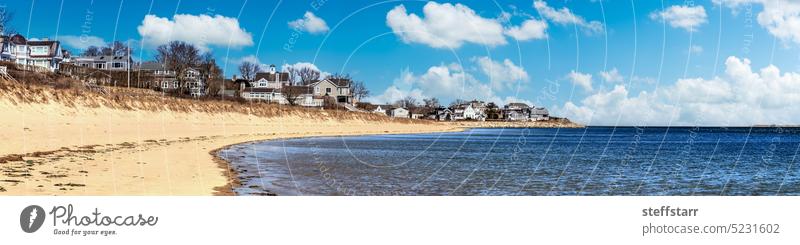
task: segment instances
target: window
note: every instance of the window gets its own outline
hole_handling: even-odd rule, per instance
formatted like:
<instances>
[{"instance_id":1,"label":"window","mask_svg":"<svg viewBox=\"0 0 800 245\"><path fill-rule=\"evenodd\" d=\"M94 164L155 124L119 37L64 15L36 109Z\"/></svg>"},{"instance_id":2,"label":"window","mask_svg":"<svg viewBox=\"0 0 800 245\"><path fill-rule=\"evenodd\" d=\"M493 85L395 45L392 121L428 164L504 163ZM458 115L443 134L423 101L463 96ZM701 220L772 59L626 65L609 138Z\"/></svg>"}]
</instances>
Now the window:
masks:
<instances>
[{"instance_id":1,"label":"window","mask_svg":"<svg viewBox=\"0 0 800 245\"><path fill-rule=\"evenodd\" d=\"M320 91L319 87L315 87L314 91L315 89L315 93L317 93L317 95Z\"/></svg>"},{"instance_id":2,"label":"window","mask_svg":"<svg viewBox=\"0 0 800 245\"><path fill-rule=\"evenodd\" d=\"M173 82L173 87L176 88L180 87L179 86L178 82L176 81Z\"/></svg>"},{"instance_id":3,"label":"window","mask_svg":"<svg viewBox=\"0 0 800 245\"><path fill-rule=\"evenodd\" d=\"M123 63L113 63L112 66L114 68L123 68Z\"/></svg>"},{"instance_id":4,"label":"window","mask_svg":"<svg viewBox=\"0 0 800 245\"><path fill-rule=\"evenodd\" d=\"M332 88L326 88L326 93L330 94L332 90L330 89Z\"/></svg>"}]
</instances>

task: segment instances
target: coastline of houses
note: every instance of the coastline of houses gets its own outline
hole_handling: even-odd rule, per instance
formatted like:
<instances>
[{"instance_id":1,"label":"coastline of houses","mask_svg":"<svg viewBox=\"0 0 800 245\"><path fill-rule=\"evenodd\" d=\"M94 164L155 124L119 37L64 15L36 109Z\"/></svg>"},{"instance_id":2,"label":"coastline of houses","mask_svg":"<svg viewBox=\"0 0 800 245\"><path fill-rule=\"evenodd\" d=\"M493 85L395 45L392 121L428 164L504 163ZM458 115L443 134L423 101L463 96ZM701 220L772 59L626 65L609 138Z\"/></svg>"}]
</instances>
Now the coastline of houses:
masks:
<instances>
[{"instance_id":1,"label":"coastline of houses","mask_svg":"<svg viewBox=\"0 0 800 245\"><path fill-rule=\"evenodd\" d=\"M235 76L229 80L222 80L223 84L234 84L233 88L221 88L213 94L240 98L249 101L309 107L324 107L334 104L351 111L361 111L399 118L425 119L439 121L487 121L539 121L550 120L549 111L543 107L530 106L524 103L509 103L501 108L495 104L477 100L456 103L448 107L429 108L403 104L402 106L383 104L376 105L355 101L351 90L352 80L342 78L323 78L304 84L294 84L291 73L284 71L278 71L275 65L270 65L266 71L255 73L252 79L242 79ZM75 77L79 77L87 83L108 83L112 79L111 75L96 77L91 74L109 72L126 73L129 80L131 72L137 72L140 88L147 88L167 93L185 94L194 97L204 96L210 93L209 82L212 76L203 74L198 68L188 68L181 74L156 61L135 62L130 55L107 55L71 57L68 51L61 48L59 41L43 40L28 40L20 34L8 36L0 36L0 61L10 62L27 70L41 72L60 72Z\"/></svg>"},{"instance_id":2,"label":"coastline of houses","mask_svg":"<svg viewBox=\"0 0 800 245\"><path fill-rule=\"evenodd\" d=\"M485 121L489 120L494 121L542 121L551 120L549 112L546 108L542 107L529 106L524 103L510 103L502 108L497 107L494 103L485 103L482 101L474 100L468 102L455 104L448 107L427 108L419 107L410 108L385 104L358 103L358 107L367 112L383 115L390 117L418 119L424 119L438 121Z\"/></svg>"}]
</instances>

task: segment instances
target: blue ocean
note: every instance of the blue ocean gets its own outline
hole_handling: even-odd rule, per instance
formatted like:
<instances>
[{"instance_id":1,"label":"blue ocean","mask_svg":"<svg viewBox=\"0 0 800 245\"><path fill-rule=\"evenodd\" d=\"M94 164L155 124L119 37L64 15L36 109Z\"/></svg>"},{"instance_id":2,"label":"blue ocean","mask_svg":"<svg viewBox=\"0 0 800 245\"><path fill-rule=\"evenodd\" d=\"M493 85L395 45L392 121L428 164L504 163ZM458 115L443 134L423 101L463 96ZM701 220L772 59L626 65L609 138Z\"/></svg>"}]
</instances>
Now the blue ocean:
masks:
<instances>
[{"instance_id":1,"label":"blue ocean","mask_svg":"<svg viewBox=\"0 0 800 245\"><path fill-rule=\"evenodd\" d=\"M575 129L541 128L503 129L474 129L453 133L304 138L268 141L236 145L218 153L231 163L242 184L234 190L241 195L432 195L436 196L511 195L540 196L550 195L569 196L581 195L600 196L771 196L800 194L800 166L796 165L800 139L800 128L760 127L744 128L694 127L588 127Z\"/></svg>"}]
</instances>

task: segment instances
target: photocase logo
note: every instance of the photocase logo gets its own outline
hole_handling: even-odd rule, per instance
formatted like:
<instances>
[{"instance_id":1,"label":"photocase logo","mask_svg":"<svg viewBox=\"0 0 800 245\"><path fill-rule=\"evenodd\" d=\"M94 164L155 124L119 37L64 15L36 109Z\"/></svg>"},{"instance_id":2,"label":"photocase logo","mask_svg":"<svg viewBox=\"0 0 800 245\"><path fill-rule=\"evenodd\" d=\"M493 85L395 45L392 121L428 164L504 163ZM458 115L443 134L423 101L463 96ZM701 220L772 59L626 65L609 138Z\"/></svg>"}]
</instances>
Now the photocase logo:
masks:
<instances>
[{"instance_id":1,"label":"photocase logo","mask_svg":"<svg viewBox=\"0 0 800 245\"><path fill-rule=\"evenodd\" d=\"M20 215L20 225L23 231L27 233L32 233L37 231L41 227L45 220L45 213L43 208L37 205L32 205L23 209Z\"/></svg>"}]
</instances>

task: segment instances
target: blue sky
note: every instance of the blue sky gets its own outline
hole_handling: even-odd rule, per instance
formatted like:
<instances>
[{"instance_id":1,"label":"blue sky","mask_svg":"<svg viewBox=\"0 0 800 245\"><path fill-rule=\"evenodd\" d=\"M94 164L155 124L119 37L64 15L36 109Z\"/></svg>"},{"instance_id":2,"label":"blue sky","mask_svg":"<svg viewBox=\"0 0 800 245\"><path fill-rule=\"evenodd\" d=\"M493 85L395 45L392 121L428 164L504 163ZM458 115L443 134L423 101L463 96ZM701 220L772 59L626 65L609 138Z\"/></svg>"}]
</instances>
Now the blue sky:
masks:
<instances>
[{"instance_id":1,"label":"blue sky","mask_svg":"<svg viewBox=\"0 0 800 245\"><path fill-rule=\"evenodd\" d=\"M793 108L799 102L800 32L793 23L800 22L800 3L783 0L643 1L606 0L586 1L296 1L70 1L41 0L37 1L7 1L0 6L15 13L12 27L27 37L60 39L74 52L89 44L120 40L134 42L139 59L150 60L154 45L174 39L195 43L214 54L223 65L228 76L236 74L236 65L244 59L265 64L312 65L327 73L348 73L365 82L372 93L371 102L387 102L404 96L421 97L435 96L446 102L459 98L491 100L501 103L520 101L547 107L555 114L592 125L697 125L800 124L800 110ZM175 28L165 31L160 23L174 24Z\"/></svg>"}]
</instances>

